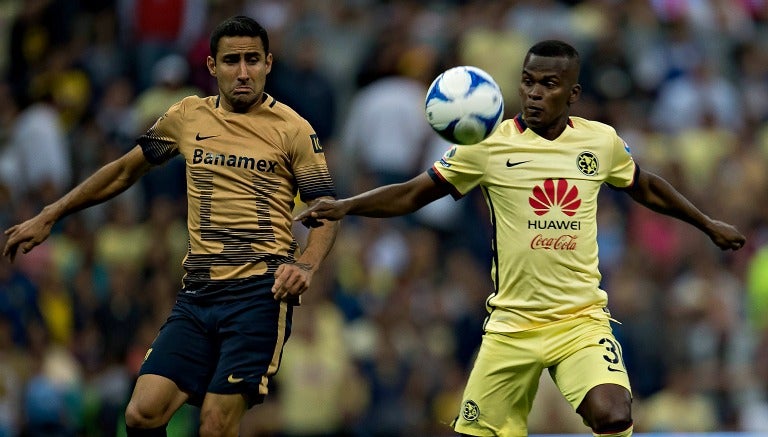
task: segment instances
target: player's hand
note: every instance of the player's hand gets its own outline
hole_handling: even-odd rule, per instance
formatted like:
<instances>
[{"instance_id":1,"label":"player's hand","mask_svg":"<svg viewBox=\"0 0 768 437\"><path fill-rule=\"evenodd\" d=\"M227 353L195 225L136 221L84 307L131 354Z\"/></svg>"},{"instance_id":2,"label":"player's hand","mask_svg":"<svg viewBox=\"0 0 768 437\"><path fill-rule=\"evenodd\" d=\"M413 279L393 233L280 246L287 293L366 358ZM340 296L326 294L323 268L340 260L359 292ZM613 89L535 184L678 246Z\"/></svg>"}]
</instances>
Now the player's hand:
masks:
<instances>
[{"instance_id":1,"label":"player's hand","mask_svg":"<svg viewBox=\"0 0 768 437\"><path fill-rule=\"evenodd\" d=\"M296 216L293 220L299 221L307 228L322 226L323 224L322 220L330 220L334 221L342 219L346 214L345 204L342 200L321 199Z\"/></svg>"},{"instance_id":2,"label":"player's hand","mask_svg":"<svg viewBox=\"0 0 768 437\"><path fill-rule=\"evenodd\" d=\"M279 266L275 273L275 282L271 290L274 295L274 300L282 300L291 296L298 296L302 294L309 288L313 274L312 267L304 263L287 263Z\"/></svg>"},{"instance_id":3,"label":"player's hand","mask_svg":"<svg viewBox=\"0 0 768 437\"><path fill-rule=\"evenodd\" d=\"M712 241L719 247L724 250L737 250L743 247L746 241L745 236L739 232L736 228L731 225L718 220L713 220L710 226L709 235Z\"/></svg>"},{"instance_id":4,"label":"player's hand","mask_svg":"<svg viewBox=\"0 0 768 437\"><path fill-rule=\"evenodd\" d=\"M15 225L7 229L4 233L7 237L2 255L9 258L11 262L13 262L19 249L23 253L27 253L35 247L47 239L50 234L54 221L50 220L42 214L36 216L20 224Z\"/></svg>"}]
</instances>

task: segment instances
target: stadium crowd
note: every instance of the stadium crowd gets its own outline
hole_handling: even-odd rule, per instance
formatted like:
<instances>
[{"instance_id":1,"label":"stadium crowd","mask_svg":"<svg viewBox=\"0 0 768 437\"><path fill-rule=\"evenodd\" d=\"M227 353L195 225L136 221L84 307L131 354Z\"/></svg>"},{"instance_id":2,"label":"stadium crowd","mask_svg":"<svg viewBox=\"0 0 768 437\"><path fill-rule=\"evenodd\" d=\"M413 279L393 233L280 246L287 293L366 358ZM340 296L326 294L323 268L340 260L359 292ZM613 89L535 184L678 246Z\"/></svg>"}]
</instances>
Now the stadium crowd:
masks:
<instances>
[{"instance_id":1,"label":"stadium crowd","mask_svg":"<svg viewBox=\"0 0 768 437\"><path fill-rule=\"evenodd\" d=\"M2 0L0 10L0 228L28 218L100 166L134 146L136 138L182 96L215 94L215 83L205 68L210 26L231 15L246 14L260 21L270 33L275 62L266 90L308 119L321 139L340 195L349 195L379 184L406 180L431 165L449 145L432 132L423 118L423 98L431 79L449 65L476 65L491 73L502 87L510 117L517 111L517 82L524 52L535 41L556 37L573 43L582 54L583 95L573 113L614 125L642 167L665 177L703 209L738 227L749 239L741 252L722 252L692 227L648 212L606 189L601 195L600 232L601 273L634 391L635 431L768 431L768 0L79 0ZM295 314L293 332L267 402L247 413L242 436L451 436L448 424L457 413L463 383L480 340L490 282L490 225L478 194L456 201L446 198L404 219L345 219L334 250ZM66 218L43 245L11 262L0 260L0 436L110 436L122 432L122 413L143 355L170 309L182 277L181 260L186 251L184 163L176 159L109 203ZM531 419L532 433L589 432L545 376ZM195 435L195 411L185 406L170 423L168 435Z\"/></svg>"}]
</instances>

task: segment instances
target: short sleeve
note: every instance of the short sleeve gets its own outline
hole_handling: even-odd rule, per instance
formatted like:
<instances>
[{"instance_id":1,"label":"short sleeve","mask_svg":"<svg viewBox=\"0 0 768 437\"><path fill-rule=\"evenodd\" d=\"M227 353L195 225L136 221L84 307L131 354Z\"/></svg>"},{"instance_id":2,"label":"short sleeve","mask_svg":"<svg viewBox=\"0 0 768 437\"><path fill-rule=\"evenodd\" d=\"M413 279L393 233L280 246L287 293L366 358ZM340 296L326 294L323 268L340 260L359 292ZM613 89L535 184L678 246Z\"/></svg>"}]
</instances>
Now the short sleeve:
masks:
<instances>
[{"instance_id":1,"label":"short sleeve","mask_svg":"<svg viewBox=\"0 0 768 437\"><path fill-rule=\"evenodd\" d=\"M300 199L305 202L324 196L336 197L335 187L327 165L323 148L317 135L308 123L303 123L299 129L291 147L292 165L299 191Z\"/></svg>"},{"instance_id":2,"label":"short sleeve","mask_svg":"<svg viewBox=\"0 0 768 437\"><path fill-rule=\"evenodd\" d=\"M182 104L179 102L169 108L167 112L156 121L152 127L144 134L138 138L137 142L141 148L147 160L151 163L157 165L165 162L179 154L178 142L177 140L181 131L182 121Z\"/></svg>"},{"instance_id":3,"label":"short sleeve","mask_svg":"<svg viewBox=\"0 0 768 437\"><path fill-rule=\"evenodd\" d=\"M452 194L454 198L459 198L465 195L482 182L485 175L488 159L488 147L483 147L454 145L445 152L441 159L435 162L431 169L430 174L436 175L439 179L448 183L453 186Z\"/></svg>"},{"instance_id":4,"label":"short sleeve","mask_svg":"<svg viewBox=\"0 0 768 437\"><path fill-rule=\"evenodd\" d=\"M613 146L611 167L606 182L616 188L626 188L630 186L634 183L634 179L636 172L636 165L634 161L629 147L625 141L617 135L615 135Z\"/></svg>"}]
</instances>

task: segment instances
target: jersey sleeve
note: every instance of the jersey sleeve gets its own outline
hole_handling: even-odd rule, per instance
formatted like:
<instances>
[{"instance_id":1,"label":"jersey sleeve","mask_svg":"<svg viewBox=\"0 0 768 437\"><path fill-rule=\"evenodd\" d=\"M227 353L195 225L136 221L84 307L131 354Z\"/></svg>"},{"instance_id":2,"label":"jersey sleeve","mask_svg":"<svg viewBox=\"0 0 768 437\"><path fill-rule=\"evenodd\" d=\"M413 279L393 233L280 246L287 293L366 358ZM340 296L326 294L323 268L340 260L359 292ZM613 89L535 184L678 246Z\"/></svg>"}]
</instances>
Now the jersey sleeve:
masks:
<instances>
[{"instance_id":1,"label":"jersey sleeve","mask_svg":"<svg viewBox=\"0 0 768 437\"><path fill-rule=\"evenodd\" d=\"M155 166L165 162L179 154L179 148L177 139L182 127L182 102L178 102L169 108L167 112L156 121L152 127L144 134L138 138L137 142L142 149L146 159Z\"/></svg>"},{"instance_id":2,"label":"jersey sleeve","mask_svg":"<svg viewBox=\"0 0 768 437\"><path fill-rule=\"evenodd\" d=\"M328 168L323 149L317 135L308 123L303 123L299 129L292 145L293 169L298 187L300 199L305 202L324 196L337 197L333 181Z\"/></svg>"},{"instance_id":3,"label":"jersey sleeve","mask_svg":"<svg viewBox=\"0 0 768 437\"><path fill-rule=\"evenodd\" d=\"M609 174L605 182L616 188L628 188L634 183L634 179L636 172L636 165L631 154L630 148L622 138L614 134L612 159L611 166L609 170Z\"/></svg>"},{"instance_id":4,"label":"jersey sleeve","mask_svg":"<svg viewBox=\"0 0 768 437\"><path fill-rule=\"evenodd\" d=\"M455 199L461 198L482 182L485 175L488 159L488 148L476 145L468 146L454 145L445 152L441 159L435 162L429 172L433 179L450 184L453 188L452 195Z\"/></svg>"}]
</instances>

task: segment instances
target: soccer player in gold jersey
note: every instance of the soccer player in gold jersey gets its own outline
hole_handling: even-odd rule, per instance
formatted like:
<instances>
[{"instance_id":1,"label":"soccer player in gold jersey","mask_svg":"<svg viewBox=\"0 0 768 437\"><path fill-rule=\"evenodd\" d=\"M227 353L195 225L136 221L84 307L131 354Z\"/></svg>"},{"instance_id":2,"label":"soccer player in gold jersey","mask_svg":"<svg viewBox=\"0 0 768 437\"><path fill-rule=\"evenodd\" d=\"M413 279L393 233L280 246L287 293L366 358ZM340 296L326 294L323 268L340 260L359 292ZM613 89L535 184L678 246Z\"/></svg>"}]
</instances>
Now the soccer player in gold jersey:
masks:
<instances>
[{"instance_id":1,"label":"soccer player in gold jersey","mask_svg":"<svg viewBox=\"0 0 768 437\"><path fill-rule=\"evenodd\" d=\"M189 248L183 263L185 274L173 311L147 353L126 412L127 436L165 436L168 420L186 402L200 406L200 436L237 436L241 417L250 406L261 402L267 393L269 378L276 373L285 341L289 337L293 306L310 286L313 275L333 245L337 230L336 224L312 229L302 250L291 232L295 195L312 206L320 199L334 199L335 193L322 148L312 127L298 114L263 91L273 61L266 30L250 17L238 16L223 21L212 31L207 68L217 80L219 95L202 98L192 95L175 104L138 140L138 145L119 159L104 166L56 202L45 207L37 216L8 229L3 255L13 260L19 250L25 254L47 238L55 222L68 214L112 198L127 189L149 170L179 155L185 160L188 197Z\"/></svg>"},{"instance_id":2,"label":"soccer player in gold jersey","mask_svg":"<svg viewBox=\"0 0 768 437\"><path fill-rule=\"evenodd\" d=\"M309 227L321 225L314 220L338 220L347 215L386 217L408 214L449 193L457 198L480 186L490 212L493 256L492 273L495 288L487 300L488 315L484 327L485 332L453 426L461 435L484 436L527 436L527 421L541 372L547 369L558 388L597 436L628 436L632 434L631 391L619 344L611 331L606 292L599 287L596 211L599 188L604 184L627 193L632 199L653 210L687 222L701 230L722 250L740 249L746 238L734 227L705 215L665 180L637 166L629 148L610 125L570 116L570 107L580 98L581 86L577 83L580 64L578 52L569 44L551 39L535 44L526 54L519 87L521 114L503 122L491 136L477 145L452 147L432 168L406 182L380 187L346 199L322 201L295 217Z\"/></svg>"}]
</instances>

